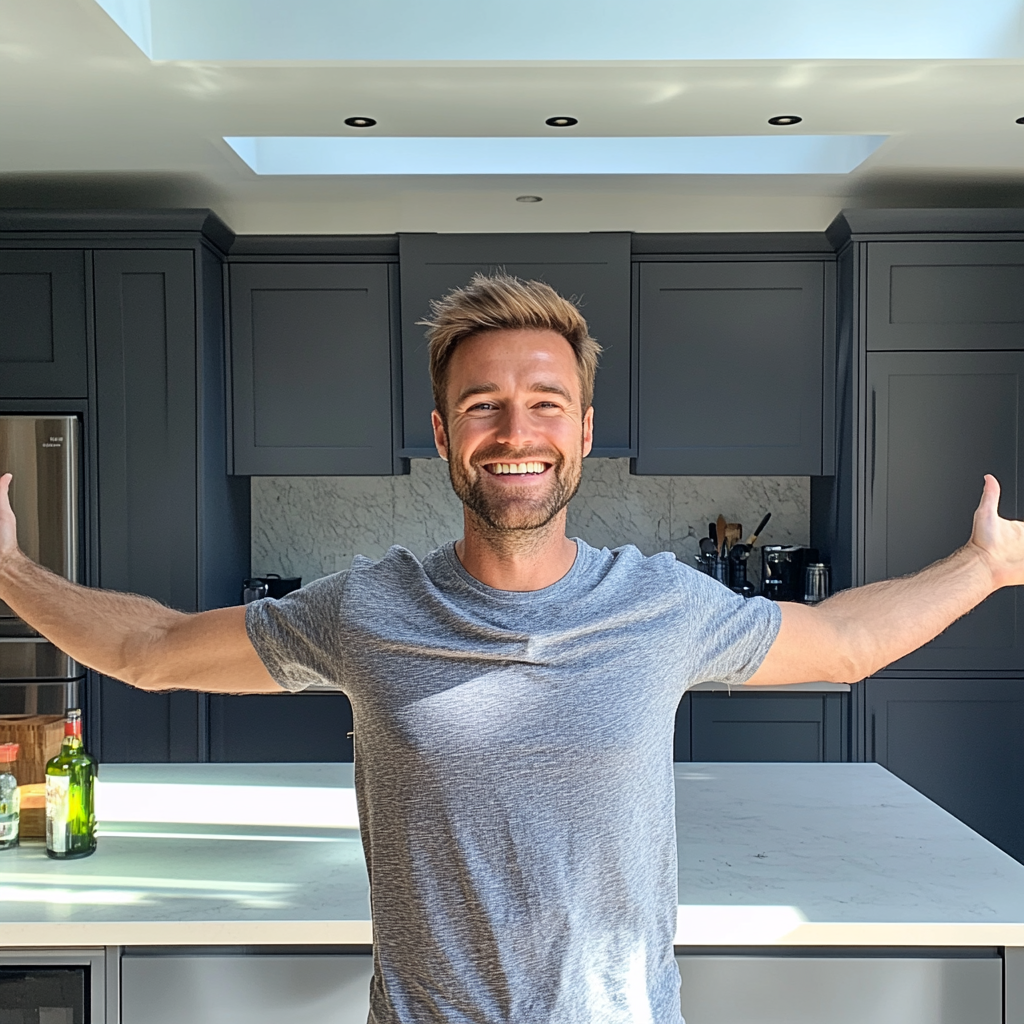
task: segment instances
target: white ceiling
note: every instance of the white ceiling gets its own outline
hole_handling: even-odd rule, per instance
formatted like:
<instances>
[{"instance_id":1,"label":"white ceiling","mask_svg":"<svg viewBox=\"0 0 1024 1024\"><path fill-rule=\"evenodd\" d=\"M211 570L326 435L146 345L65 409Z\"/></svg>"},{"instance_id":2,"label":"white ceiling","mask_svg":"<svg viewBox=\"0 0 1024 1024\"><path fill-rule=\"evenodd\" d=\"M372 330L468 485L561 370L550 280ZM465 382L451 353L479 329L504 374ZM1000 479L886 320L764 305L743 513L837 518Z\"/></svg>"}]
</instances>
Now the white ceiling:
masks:
<instances>
[{"instance_id":1,"label":"white ceiling","mask_svg":"<svg viewBox=\"0 0 1024 1024\"><path fill-rule=\"evenodd\" d=\"M0 206L117 207L210 205L241 233L328 233L414 231L634 230L639 231L815 230L823 228L843 205L1024 205L1024 124L1024 62L1017 60L801 61L380 64L150 61L93 0L0 0ZM383 135L543 135L545 117L567 113L579 119L575 133L590 136L747 135L771 132L766 118L791 112L804 117L796 132L890 135L889 141L850 175L338 177L257 177L223 140L224 136L343 135L345 116L374 116ZM515 203L523 193L544 196L542 204Z\"/></svg>"}]
</instances>

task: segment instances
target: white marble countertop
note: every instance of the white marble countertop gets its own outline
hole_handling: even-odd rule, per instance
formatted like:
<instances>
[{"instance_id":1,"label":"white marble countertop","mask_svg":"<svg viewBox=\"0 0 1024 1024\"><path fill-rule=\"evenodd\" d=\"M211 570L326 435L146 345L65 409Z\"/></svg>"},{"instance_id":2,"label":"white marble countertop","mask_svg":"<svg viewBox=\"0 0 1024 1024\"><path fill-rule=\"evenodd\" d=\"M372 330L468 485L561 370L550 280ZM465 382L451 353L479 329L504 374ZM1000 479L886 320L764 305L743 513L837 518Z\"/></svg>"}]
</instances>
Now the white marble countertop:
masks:
<instances>
[{"instance_id":1,"label":"white marble countertop","mask_svg":"<svg viewBox=\"0 0 1024 1024\"><path fill-rule=\"evenodd\" d=\"M50 861L37 841L0 854L0 946L369 944L371 937L366 876L355 818L351 765L103 765L100 796L101 838L96 855L76 861ZM679 946L1024 945L1024 867L875 764L678 764L676 768L679 847Z\"/></svg>"}]
</instances>

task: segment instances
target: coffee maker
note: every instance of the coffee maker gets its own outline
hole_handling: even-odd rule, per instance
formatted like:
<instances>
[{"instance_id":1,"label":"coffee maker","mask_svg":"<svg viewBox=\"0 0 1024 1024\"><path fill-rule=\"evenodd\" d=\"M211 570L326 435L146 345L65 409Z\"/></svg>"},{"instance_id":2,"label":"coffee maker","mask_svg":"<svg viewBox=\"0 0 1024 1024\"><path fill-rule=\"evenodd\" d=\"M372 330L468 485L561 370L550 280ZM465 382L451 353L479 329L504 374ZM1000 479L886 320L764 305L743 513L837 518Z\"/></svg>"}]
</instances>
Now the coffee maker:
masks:
<instances>
[{"instance_id":1,"label":"coffee maker","mask_svg":"<svg viewBox=\"0 0 1024 1024\"><path fill-rule=\"evenodd\" d=\"M776 601L802 602L804 595L804 582L806 565L819 562L819 549L797 545L765 545L761 550L761 595Z\"/></svg>"}]
</instances>

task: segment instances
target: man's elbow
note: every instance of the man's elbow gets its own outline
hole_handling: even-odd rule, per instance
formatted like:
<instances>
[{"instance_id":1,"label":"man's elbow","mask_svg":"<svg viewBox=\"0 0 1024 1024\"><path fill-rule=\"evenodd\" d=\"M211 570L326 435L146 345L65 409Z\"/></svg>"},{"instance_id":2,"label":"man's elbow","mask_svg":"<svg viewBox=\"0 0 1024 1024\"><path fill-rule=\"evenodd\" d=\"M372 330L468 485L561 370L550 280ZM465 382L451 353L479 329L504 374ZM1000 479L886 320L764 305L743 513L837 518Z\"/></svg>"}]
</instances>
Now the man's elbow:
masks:
<instances>
[{"instance_id":1,"label":"man's elbow","mask_svg":"<svg viewBox=\"0 0 1024 1024\"><path fill-rule=\"evenodd\" d=\"M177 687L172 669L173 661L168 652L168 629L164 626L153 626L130 637L121 646L119 664L108 674L135 688L155 692L171 690Z\"/></svg>"},{"instance_id":2,"label":"man's elbow","mask_svg":"<svg viewBox=\"0 0 1024 1024\"><path fill-rule=\"evenodd\" d=\"M829 666L829 679L824 681L851 684L858 683L881 669L885 665L879 663L871 638L858 629L840 625L835 629L834 640L830 645Z\"/></svg>"}]
</instances>

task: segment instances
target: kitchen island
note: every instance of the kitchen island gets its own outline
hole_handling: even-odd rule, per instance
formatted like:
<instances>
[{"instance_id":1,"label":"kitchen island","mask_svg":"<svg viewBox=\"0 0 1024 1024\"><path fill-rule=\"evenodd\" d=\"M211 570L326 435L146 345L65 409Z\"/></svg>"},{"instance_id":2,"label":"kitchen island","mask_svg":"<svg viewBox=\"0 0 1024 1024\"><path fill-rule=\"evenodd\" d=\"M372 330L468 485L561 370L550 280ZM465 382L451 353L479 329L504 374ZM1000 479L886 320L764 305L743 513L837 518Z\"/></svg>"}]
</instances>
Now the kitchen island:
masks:
<instances>
[{"instance_id":1,"label":"kitchen island","mask_svg":"<svg viewBox=\"0 0 1024 1024\"><path fill-rule=\"evenodd\" d=\"M1024 867L875 764L685 764L676 765L679 895L677 945L688 1024L851 1022L918 1024L1024 1023ZM37 842L0 854L0 954L9 964L77 954L103 960L104 985L94 984L94 1006L108 1024L233 1021L344 1024L365 1021L371 938L368 890L357 826L351 764L187 765L103 765L98 800L100 843L95 856L65 863L49 860Z\"/></svg>"}]
</instances>

